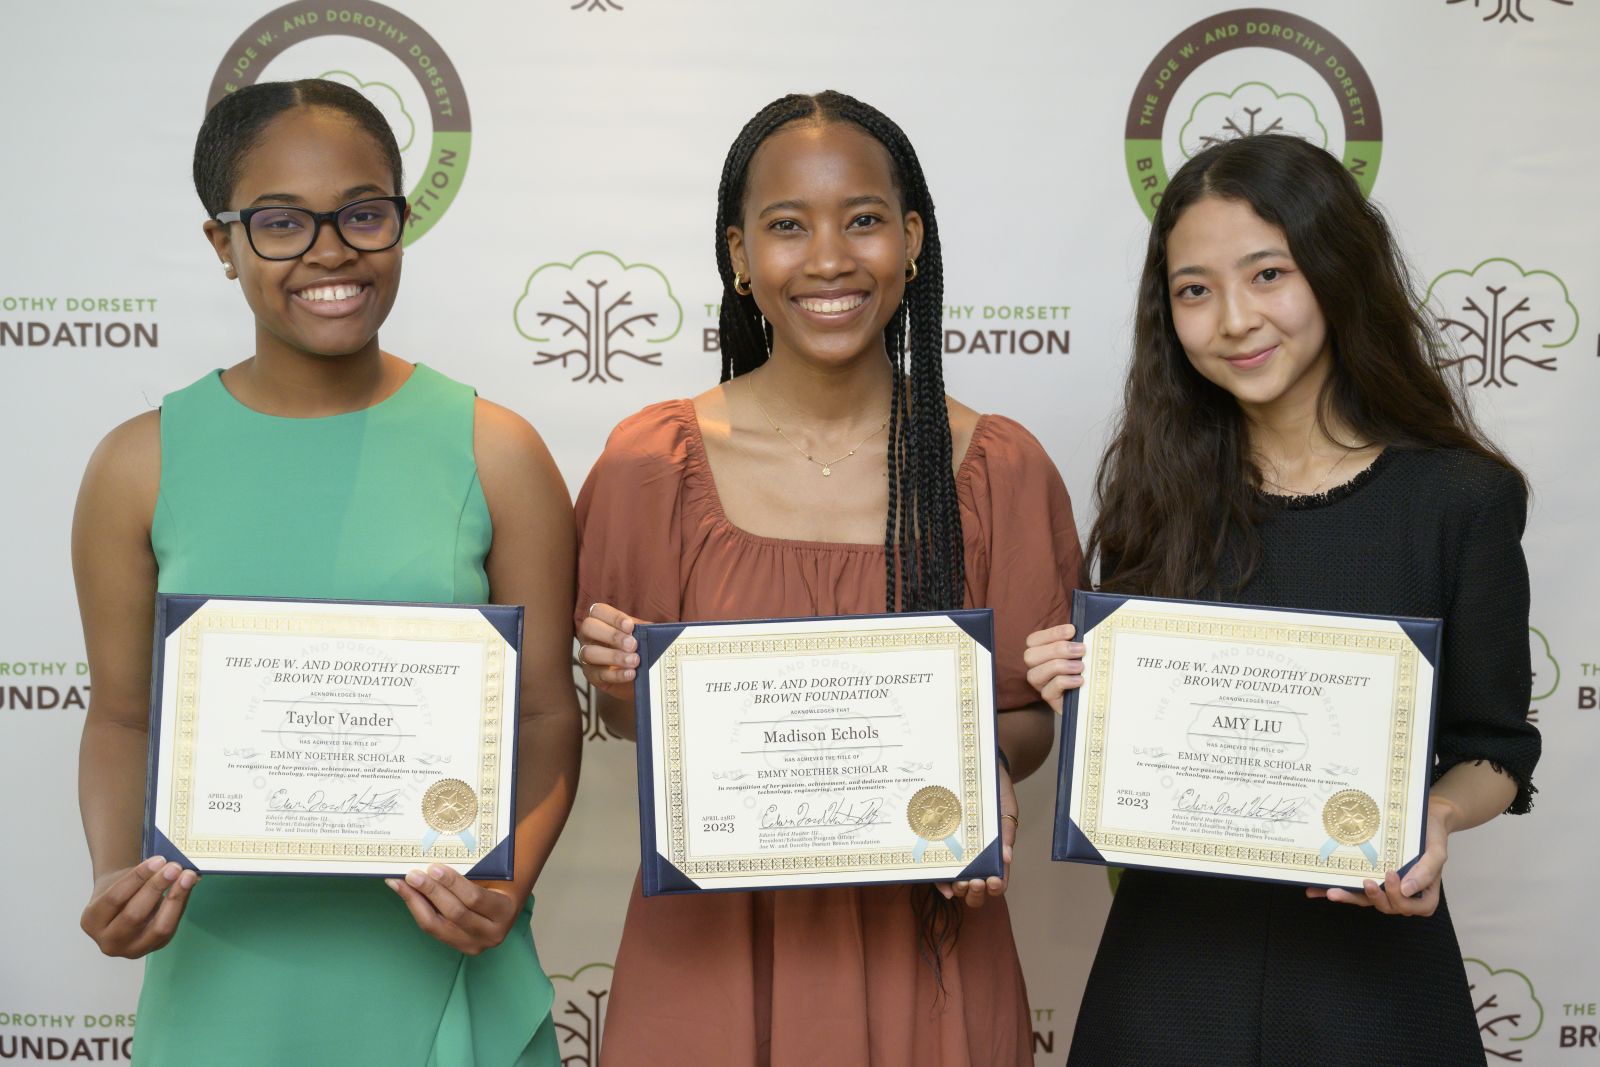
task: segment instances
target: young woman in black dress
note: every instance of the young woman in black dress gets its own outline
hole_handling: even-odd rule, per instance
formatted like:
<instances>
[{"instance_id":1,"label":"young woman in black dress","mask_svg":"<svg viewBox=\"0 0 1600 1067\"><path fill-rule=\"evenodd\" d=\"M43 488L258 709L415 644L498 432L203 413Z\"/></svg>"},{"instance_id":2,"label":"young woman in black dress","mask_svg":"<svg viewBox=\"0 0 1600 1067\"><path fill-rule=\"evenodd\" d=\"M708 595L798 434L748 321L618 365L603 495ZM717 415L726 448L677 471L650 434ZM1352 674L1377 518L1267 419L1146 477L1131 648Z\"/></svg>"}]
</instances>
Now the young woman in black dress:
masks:
<instances>
[{"instance_id":1,"label":"young woman in black dress","mask_svg":"<svg viewBox=\"0 0 1600 1067\"><path fill-rule=\"evenodd\" d=\"M1440 347L1382 217L1335 158L1297 138L1260 135L1200 152L1174 176L1156 213L1141 281L1123 417L1097 475L1098 512L1088 548L1102 590L1299 608L1444 618L1434 770L1424 855L1402 878L1392 871L1360 893L1130 869L1120 883L1084 997L1069 1064L1482 1064L1484 1060L1461 957L1440 883L1450 833L1529 808L1540 737L1529 722L1528 576L1520 544L1528 491L1521 473L1476 429L1457 386L1439 370ZM1059 712L1063 694L1080 683L1082 647L1065 624L1029 636L1029 680Z\"/></svg>"}]
</instances>

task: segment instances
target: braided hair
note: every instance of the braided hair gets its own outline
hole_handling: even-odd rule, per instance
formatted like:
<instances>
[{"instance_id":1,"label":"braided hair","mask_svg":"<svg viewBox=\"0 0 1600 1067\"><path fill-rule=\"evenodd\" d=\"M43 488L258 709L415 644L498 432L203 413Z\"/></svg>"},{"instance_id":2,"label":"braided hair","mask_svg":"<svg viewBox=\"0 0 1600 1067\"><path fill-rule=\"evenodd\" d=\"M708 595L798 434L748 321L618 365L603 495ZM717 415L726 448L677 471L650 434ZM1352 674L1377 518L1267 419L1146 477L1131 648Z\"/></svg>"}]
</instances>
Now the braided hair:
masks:
<instances>
[{"instance_id":1,"label":"braided hair","mask_svg":"<svg viewBox=\"0 0 1600 1067\"><path fill-rule=\"evenodd\" d=\"M791 94L770 103L747 122L728 151L719 186L715 242L716 260L723 287L720 317L721 379L724 383L765 363L772 350L772 331L750 295L737 293L726 233L729 227L742 227L749 164L764 140L793 122L848 123L861 129L885 147L903 211L917 211L924 223L924 237L916 275L884 331L885 350L894 369L888 432L885 603L887 611L928 611L963 607L965 579L962 531L952 464L952 443L942 371L942 255L933 202L914 148L900 127L874 107L832 90L813 95ZM957 901L947 901L929 886L918 886L910 898L922 935L922 952L939 978L942 956L958 936L963 908Z\"/></svg>"}]
</instances>

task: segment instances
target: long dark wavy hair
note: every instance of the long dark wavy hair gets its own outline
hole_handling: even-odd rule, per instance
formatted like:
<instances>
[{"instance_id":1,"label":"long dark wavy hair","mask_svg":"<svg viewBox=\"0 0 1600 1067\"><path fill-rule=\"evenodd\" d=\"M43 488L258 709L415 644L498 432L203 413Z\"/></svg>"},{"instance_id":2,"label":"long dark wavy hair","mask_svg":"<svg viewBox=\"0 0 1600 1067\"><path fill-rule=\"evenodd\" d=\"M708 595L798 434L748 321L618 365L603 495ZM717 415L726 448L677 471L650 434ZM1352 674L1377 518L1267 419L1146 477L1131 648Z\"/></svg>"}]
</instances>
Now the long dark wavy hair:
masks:
<instances>
[{"instance_id":1,"label":"long dark wavy hair","mask_svg":"<svg viewBox=\"0 0 1600 1067\"><path fill-rule=\"evenodd\" d=\"M720 321L723 382L763 365L771 354L772 331L751 296L737 293L726 235L729 227L743 227L747 173L756 150L773 133L796 122L849 123L866 132L886 149L903 211L919 213L925 230L916 275L884 331L885 349L894 370L888 433L885 610L916 611L961 608L964 592L963 538L952 465L952 444L942 371L942 254L934 208L916 152L899 126L875 108L840 92L827 91L813 95L791 94L764 106L739 132L726 157L719 186L715 241L716 261L723 285ZM922 951L938 976L943 954L957 939L963 905L943 898L929 886L917 886L910 895L922 936Z\"/></svg>"},{"instance_id":2,"label":"long dark wavy hair","mask_svg":"<svg viewBox=\"0 0 1600 1067\"><path fill-rule=\"evenodd\" d=\"M1469 450L1516 471L1473 420L1460 377L1440 365L1447 352L1384 218L1337 159L1299 137L1260 134L1215 145L1197 154L1173 176L1155 213L1138 291L1133 351L1119 424L1098 469L1095 486L1098 514L1088 540L1088 558L1107 590L1175 597L1229 596L1244 587L1260 562L1261 479L1249 447L1244 414L1230 393L1205 379L1188 361L1174 327L1169 294L1167 241L1186 209L1207 196L1240 202L1281 231L1327 322L1333 364L1319 400L1318 421L1327 434L1330 414L1349 429L1357 444Z\"/></svg>"}]
</instances>

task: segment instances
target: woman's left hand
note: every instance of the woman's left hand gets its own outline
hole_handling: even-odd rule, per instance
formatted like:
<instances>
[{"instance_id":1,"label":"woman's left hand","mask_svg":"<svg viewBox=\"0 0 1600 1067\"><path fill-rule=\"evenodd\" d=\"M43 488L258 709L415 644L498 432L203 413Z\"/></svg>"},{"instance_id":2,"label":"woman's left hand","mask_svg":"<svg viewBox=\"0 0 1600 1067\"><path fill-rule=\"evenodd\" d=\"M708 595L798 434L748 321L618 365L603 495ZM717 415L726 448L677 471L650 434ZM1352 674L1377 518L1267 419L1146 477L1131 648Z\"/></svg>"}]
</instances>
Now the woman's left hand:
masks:
<instances>
[{"instance_id":1,"label":"woman's left hand","mask_svg":"<svg viewBox=\"0 0 1600 1067\"><path fill-rule=\"evenodd\" d=\"M1004 876L936 884L937 890L948 899L962 900L971 908L982 907L988 898L1003 895L1007 889L1014 842L1019 824L1018 817L1019 807L1013 782L1004 765L996 763L999 777L1001 816L999 822Z\"/></svg>"},{"instance_id":2,"label":"woman's left hand","mask_svg":"<svg viewBox=\"0 0 1600 1067\"><path fill-rule=\"evenodd\" d=\"M417 924L427 934L467 955L475 956L500 944L507 936L521 909L504 889L470 880L448 867L434 865L425 870L413 870L403 879L386 879L387 884L402 898Z\"/></svg>"},{"instance_id":3,"label":"woman's left hand","mask_svg":"<svg viewBox=\"0 0 1600 1067\"><path fill-rule=\"evenodd\" d=\"M1306 891L1308 897L1378 909L1382 913L1409 916L1429 916L1437 909L1440 899L1442 871L1447 859L1447 842L1455 809L1449 800L1436 795L1430 797L1425 848L1421 856L1403 878L1393 870L1387 873L1382 884L1370 879L1366 880L1363 892L1337 888L1308 887Z\"/></svg>"}]
</instances>

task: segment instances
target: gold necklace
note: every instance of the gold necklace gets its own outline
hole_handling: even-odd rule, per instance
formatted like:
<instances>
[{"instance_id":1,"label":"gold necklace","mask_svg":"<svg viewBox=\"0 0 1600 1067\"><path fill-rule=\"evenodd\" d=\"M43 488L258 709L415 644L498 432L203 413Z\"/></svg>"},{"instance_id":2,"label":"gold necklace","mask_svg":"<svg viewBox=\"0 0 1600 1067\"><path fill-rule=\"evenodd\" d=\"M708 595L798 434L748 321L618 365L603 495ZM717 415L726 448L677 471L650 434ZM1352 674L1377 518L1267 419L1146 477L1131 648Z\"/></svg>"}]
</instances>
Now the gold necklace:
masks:
<instances>
[{"instance_id":1,"label":"gold necklace","mask_svg":"<svg viewBox=\"0 0 1600 1067\"><path fill-rule=\"evenodd\" d=\"M821 467L822 476L827 477L831 476L833 466L855 455L862 446L885 429L889 421L888 415L880 425L859 441L856 445L843 455L831 461L825 462L817 459L791 438L774 420L752 385L751 395L774 431L786 442L810 462Z\"/></svg>"},{"instance_id":2,"label":"gold necklace","mask_svg":"<svg viewBox=\"0 0 1600 1067\"><path fill-rule=\"evenodd\" d=\"M1332 475L1335 469L1356 450L1353 446L1347 446L1344 452L1338 456L1325 472L1320 480L1309 492L1299 493L1266 476L1264 471L1261 475L1263 482L1281 491L1286 496L1312 496L1321 491L1324 485Z\"/></svg>"}]
</instances>

